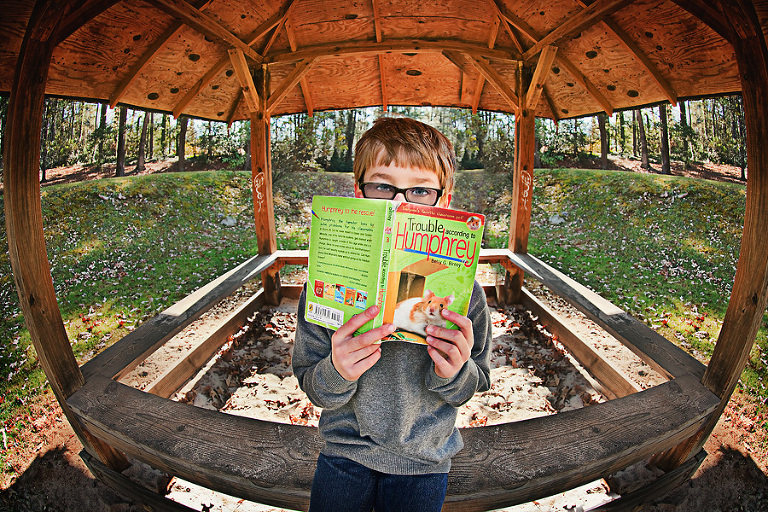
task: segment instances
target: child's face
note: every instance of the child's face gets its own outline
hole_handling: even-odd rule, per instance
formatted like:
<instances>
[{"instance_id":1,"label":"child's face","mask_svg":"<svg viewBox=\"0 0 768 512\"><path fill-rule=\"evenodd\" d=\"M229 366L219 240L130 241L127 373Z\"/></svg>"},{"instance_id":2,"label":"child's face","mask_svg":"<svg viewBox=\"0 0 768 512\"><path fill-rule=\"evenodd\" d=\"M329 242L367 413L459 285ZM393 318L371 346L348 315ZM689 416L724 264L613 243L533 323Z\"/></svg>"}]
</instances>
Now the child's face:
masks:
<instances>
[{"instance_id":1,"label":"child's face","mask_svg":"<svg viewBox=\"0 0 768 512\"><path fill-rule=\"evenodd\" d=\"M406 189L414 187L422 187L438 189L442 189L437 175L435 172L414 167L400 167L393 163L388 166L379 165L367 169L362 177L362 182L367 183L371 182L388 184L400 189ZM438 201L437 206L446 207L450 206L451 194L443 194ZM355 197L364 198L363 194L359 187L359 183L355 183L354 187L355 191ZM398 193L393 199L397 201L407 201L402 193Z\"/></svg>"}]
</instances>

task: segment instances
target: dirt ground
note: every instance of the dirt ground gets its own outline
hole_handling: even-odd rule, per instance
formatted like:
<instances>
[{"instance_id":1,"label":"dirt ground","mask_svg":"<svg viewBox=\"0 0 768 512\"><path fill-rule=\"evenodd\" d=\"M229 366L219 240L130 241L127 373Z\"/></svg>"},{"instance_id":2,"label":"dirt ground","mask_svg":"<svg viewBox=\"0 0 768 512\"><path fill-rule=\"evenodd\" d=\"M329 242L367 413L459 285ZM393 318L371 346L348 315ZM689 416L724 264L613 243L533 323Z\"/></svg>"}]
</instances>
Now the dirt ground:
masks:
<instances>
[{"instance_id":1,"label":"dirt ground","mask_svg":"<svg viewBox=\"0 0 768 512\"><path fill-rule=\"evenodd\" d=\"M129 512L145 510L141 505L130 501L93 478L79 457L82 448L52 395L48 393L33 404L30 419L33 425L21 443L10 447L3 438L4 447L17 476L0 483L0 511L30 512L35 511ZM648 512L728 511L760 512L768 510L768 436L756 415L755 406L745 397L735 394L705 446L708 456L692 479L654 502L644 506L642 510ZM49 182L62 182L97 178L110 174L110 170L67 169L48 172ZM732 168L718 169L701 167L689 169L673 169L673 174L687 174L739 182L740 171ZM639 163L631 160L615 161L617 168L639 171ZM150 164L147 172L165 172L173 169L171 164ZM203 511L211 510L213 504L198 500L190 506ZM554 510L574 510L562 506Z\"/></svg>"}]
</instances>

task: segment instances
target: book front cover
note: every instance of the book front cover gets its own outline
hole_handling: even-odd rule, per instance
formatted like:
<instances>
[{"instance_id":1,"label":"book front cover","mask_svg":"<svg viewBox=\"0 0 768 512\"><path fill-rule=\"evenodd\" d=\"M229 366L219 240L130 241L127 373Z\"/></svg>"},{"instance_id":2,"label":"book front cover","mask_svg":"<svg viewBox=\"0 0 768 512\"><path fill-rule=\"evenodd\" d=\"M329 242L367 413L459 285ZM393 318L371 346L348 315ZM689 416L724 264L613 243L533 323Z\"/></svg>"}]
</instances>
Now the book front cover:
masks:
<instances>
[{"instance_id":1,"label":"book front cover","mask_svg":"<svg viewBox=\"0 0 768 512\"><path fill-rule=\"evenodd\" d=\"M485 219L482 215L436 207L430 207L403 203L398 206L392 233L393 243L388 281L387 298L383 321L395 324L397 331L385 339L425 344L426 326L431 324L451 328L457 327L442 318L441 310L446 308L466 316L471 297L477 264L479 259Z\"/></svg>"}]
</instances>

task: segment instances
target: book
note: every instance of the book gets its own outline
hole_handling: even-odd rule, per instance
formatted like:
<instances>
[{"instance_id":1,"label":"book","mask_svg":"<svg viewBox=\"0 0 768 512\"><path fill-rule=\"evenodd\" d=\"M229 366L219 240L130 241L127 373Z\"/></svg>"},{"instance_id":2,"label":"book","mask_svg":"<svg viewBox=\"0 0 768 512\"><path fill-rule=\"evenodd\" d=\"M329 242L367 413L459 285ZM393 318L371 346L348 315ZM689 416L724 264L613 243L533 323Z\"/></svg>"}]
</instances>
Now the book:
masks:
<instances>
[{"instance_id":1,"label":"book","mask_svg":"<svg viewBox=\"0 0 768 512\"><path fill-rule=\"evenodd\" d=\"M456 210L387 200L323 196L314 196L312 203L306 309L304 313L307 321L335 330L356 314L375 304L380 306L379 314L358 330L358 334L388 323L396 325L396 331L382 341L397 340L425 344L425 326L431 324L452 328L459 328L441 317L440 309L447 308L462 315L467 314L480 252L485 220L484 215Z\"/></svg>"}]
</instances>

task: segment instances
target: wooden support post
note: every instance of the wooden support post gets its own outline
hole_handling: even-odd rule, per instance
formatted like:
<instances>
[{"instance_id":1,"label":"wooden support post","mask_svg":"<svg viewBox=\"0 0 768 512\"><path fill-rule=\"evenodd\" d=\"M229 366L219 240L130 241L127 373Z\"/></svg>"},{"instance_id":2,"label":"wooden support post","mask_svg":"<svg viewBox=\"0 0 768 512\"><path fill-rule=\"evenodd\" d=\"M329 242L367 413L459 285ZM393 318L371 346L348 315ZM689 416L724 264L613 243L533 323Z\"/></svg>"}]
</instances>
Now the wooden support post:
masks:
<instances>
[{"instance_id":1,"label":"wooden support post","mask_svg":"<svg viewBox=\"0 0 768 512\"><path fill-rule=\"evenodd\" d=\"M521 81L526 87L521 86L518 95L520 99L520 106L515 115L515 164L513 182L513 195L510 221L509 248L512 252L527 253L532 204L533 186L533 174L535 147L535 105L532 107L523 101L527 96L526 91L531 81L531 75L523 67L521 75ZM519 269L506 273L504 289L500 301L504 303L519 303L524 275L523 271Z\"/></svg>"},{"instance_id":2,"label":"wooden support post","mask_svg":"<svg viewBox=\"0 0 768 512\"><path fill-rule=\"evenodd\" d=\"M758 19L751 2L739 1L731 3L725 2L718 3L724 11L721 20L728 25L740 72L747 130L748 178L744 229L735 279L727 311L714 352L702 381L710 390L721 398L720 404L709 420L695 435L671 450L656 457L653 462L663 469L676 467L701 450L727 404L745 366L768 301L768 239L765 235L768 231L768 99L764 92L768 86L768 50Z\"/></svg>"},{"instance_id":3,"label":"wooden support post","mask_svg":"<svg viewBox=\"0 0 768 512\"><path fill-rule=\"evenodd\" d=\"M265 255L272 254L277 250L272 183L271 158L271 152L270 117L266 107L268 98L267 74L265 69L257 82L261 104L259 112L251 113L251 147L252 187L255 223L259 255ZM279 291L280 287L278 273L266 270L261 276L267 302L274 305L278 305L280 301Z\"/></svg>"},{"instance_id":4,"label":"wooden support post","mask_svg":"<svg viewBox=\"0 0 768 512\"><path fill-rule=\"evenodd\" d=\"M66 416L86 450L111 467L120 470L126 468L127 462L124 456L87 432L67 404L65 400L84 384L84 379L70 346L57 302L44 240L39 174L41 131L45 92L50 63L62 17L69 9L68 3L43 0L36 3L19 55L8 110L5 145L4 197L7 235L10 259L20 303L32 341L52 389Z\"/></svg>"}]
</instances>

